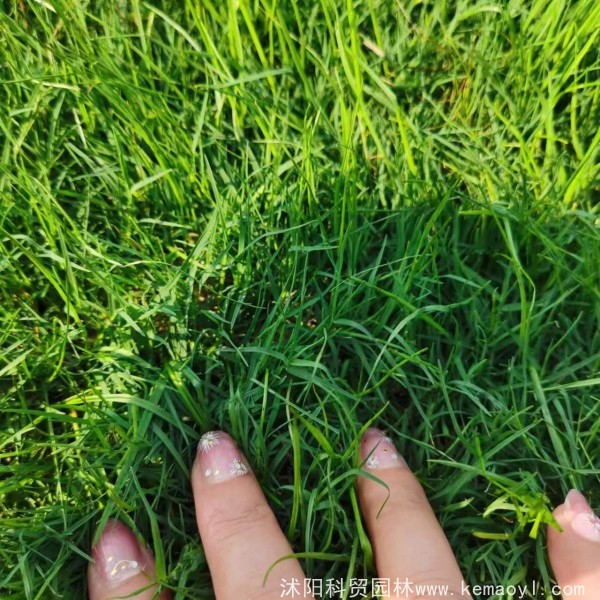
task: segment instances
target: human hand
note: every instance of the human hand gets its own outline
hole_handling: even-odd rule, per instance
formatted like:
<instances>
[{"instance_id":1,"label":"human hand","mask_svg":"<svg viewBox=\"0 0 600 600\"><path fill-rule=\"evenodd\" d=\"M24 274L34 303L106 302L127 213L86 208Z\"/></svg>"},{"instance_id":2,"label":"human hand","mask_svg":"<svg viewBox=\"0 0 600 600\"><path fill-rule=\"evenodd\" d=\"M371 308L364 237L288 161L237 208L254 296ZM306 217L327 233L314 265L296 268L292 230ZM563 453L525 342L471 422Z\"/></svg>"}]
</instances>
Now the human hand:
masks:
<instances>
[{"instance_id":1,"label":"human hand","mask_svg":"<svg viewBox=\"0 0 600 600\"><path fill-rule=\"evenodd\" d=\"M282 581L300 581L298 598L303 597L304 574L297 559L287 559L276 564L264 583L265 574L278 559L293 552L245 458L231 437L223 432L210 432L202 436L192 471L192 482L198 526L211 574L217 600L261 599L273 600L282 598ZM449 544L429 504L422 488L388 437L379 430L372 428L366 431L361 441L361 453L365 470L384 482L388 488L365 476L359 476L357 483L360 505L373 547L378 577L390 581L390 598L407 598L407 587L394 589L394 581L410 581L413 598L418 594L417 586L437 586L437 594L420 592L420 598L444 597L471 598ZM142 600L156 598L154 559L149 551L140 546L132 533L123 524L113 521L105 529L92 554L94 559L88 570L89 600L103 600L126 596ZM586 585L586 595L576 597L588 600L597 600L600 587L600 520L594 515L581 494L570 492L569 504L558 507L554 514L565 532L549 531L550 560L560 585ZM160 594L161 600L169 599L168 591Z\"/></svg>"}]
</instances>

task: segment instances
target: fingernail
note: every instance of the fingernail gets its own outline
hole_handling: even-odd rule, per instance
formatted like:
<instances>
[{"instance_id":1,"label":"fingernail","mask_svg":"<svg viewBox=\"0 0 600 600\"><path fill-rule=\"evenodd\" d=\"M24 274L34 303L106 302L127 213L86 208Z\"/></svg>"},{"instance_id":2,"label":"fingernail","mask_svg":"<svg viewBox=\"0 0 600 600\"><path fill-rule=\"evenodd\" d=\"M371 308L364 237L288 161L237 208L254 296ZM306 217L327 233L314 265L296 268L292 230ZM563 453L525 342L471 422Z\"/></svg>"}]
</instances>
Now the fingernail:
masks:
<instances>
[{"instance_id":1,"label":"fingernail","mask_svg":"<svg viewBox=\"0 0 600 600\"><path fill-rule=\"evenodd\" d=\"M566 505L574 514L571 524L574 531L582 537L594 542L600 542L600 519L592 510L584 495L577 490L571 489L568 493L565 500Z\"/></svg>"},{"instance_id":2,"label":"fingernail","mask_svg":"<svg viewBox=\"0 0 600 600\"><path fill-rule=\"evenodd\" d=\"M395 447L391 439L386 436L384 432L376 428L369 428L364 434L361 443L361 458L363 462L366 461L365 466L368 470L396 467L406 467L407 465L405 461Z\"/></svg>"},{"instance_id":3,"label":"fingernail","mask_svg":"<svg viewBox=\"0 0 600 600\"><path fill-rule=\"evenodd\" d=\"M99 542L93 549L92 554L96 571L102 577L110 582L118 582L126 580L142 572L145 567L145 557L133 533L123 524L115 520L109 520L102 533Z\"/></svg>"},{"instance_id":4,"label":"fingernail","mask_svg":"<svg viewBox=\"0 0 600 600\"><path fill-rule=\"evenodd\" d=\"M245 458L237 446L234 440L227 434L221 431L211 431L206 433L202 436L198 445L198 454L203 475L208 481L216 483L226 481L239 476L245 475L250 472L250 468Z\"/></svg>"}]
</instances>

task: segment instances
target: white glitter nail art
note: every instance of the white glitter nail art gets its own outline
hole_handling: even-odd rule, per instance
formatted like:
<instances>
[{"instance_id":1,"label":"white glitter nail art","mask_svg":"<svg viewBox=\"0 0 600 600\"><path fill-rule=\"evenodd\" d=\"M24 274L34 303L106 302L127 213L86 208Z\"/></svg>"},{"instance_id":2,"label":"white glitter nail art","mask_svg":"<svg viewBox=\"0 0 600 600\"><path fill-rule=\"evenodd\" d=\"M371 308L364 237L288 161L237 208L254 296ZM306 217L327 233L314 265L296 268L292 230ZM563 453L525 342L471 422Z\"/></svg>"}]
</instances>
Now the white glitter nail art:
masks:
<instances>
[{"instance_id":1,"label":"white glitter nail art","mask_svg":"<svg viewBox=\"0 0 600 600\"><path fill-rule=\"evenodd\" d=\"M597 515L590 511L586 512L578 513L577 517L583 521L598 538L600 541L600 519Z\"/></svg>"},{"instance_id":2,"label":"white glitter nail art","mask_svg":"<svg viewBox=\"0 0 600 600\"><path fill-rule=\"evenodd\" d=\"M198 451L204 453L210 450L211 448L220 443L219 439L221 435L217 432L211 431L206 433L202 436L198 445Z\"/></svg>"},{"instance_id":3,"label":"white glitter nail art","mask_svg":"<svg viewBox=\"0 0 600 600\"><path fill-rule=\"evenodd\" d=\"M379 466L379 462L378 458L374 455L372 455L367 459L366 466L369 469L374 469L378 467Z\"/></svg>"},{"instance_id":4,"label":"white glitter nail art","mask_svg":"<svg viewBox=\"0 0 600 600\"><path fill-rule=\"evenodd\" d=\"M108 575L110 579L118 581L128 579L141 571L140 564L134 560L120 560L116 561L112 556L107 558L107 565L109 568Z\"/></svg>"},{"instance_id":5,"label":"white glitter nail art","mask_svg":"<svg viewBox=\"0 0 600 600\"><path fill-rule=\"evenodd\" d=\"M232 476L239 476L244 475L248 473L248 467L239 459L234 459L231 464L229 471Z\"/></svg>"}]
</instances>

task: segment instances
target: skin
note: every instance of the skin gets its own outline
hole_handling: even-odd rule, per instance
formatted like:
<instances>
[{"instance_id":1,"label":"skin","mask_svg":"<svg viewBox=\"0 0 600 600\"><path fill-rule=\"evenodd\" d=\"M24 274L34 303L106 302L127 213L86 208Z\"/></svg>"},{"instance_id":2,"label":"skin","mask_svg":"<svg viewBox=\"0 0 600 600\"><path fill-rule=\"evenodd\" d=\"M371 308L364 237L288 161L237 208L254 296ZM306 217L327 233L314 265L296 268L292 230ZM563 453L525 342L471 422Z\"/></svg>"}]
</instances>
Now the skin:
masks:
<instances>
[{"instance_id":1,"label":"skin","mask_svg":"<svg viewBox=\"0 0 600 600\"><path fill-rule=\"evenodd\" d=\"M305 580L298 560L288 559L277 564L263 585L264 574L276 560L293 552L247 462L233 440L223 432L210 432L202 438L192 471L192 483L198 527L210 569L217 600L274 600L282 597L281 581ZM357 488L361 510L373 548L378 576L392 581L409 579L414 589L418 584L447 584L454 597L471 598L463 586L463 578L451 548L430 506L422 487L388 438L381 431L372 428L367 431L360 442L365 471L385 482L389 489L389 499L381 509L388 495L384 486L365 476L358 477ZM562 600L600 600L600 521L592 512L582 494L571 490L565 503L556 508L554 515L564 532L548 529L548 553L557 583L560 587L584 585L584 593L563 593ZM88 571L89 600L106 600L123 597L147 600L157 597L153 554L140 545L130 529L113 520L104 529L93 551ZM417 598L416 594L391 589L387 598ZM159 596L161 600L169 600L170 593L164 590ZM435 596L421 595L418 600L429 600Z\"/></svg>"}]
</instances>

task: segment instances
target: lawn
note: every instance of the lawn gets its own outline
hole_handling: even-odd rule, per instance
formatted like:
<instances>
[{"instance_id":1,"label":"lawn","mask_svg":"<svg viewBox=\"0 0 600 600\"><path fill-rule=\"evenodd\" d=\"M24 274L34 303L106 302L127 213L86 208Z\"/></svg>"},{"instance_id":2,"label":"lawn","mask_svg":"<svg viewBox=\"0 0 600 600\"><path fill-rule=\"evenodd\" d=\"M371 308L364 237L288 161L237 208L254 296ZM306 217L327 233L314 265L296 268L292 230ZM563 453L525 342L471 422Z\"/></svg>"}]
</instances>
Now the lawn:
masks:
<instances>
[{"instance_id":1,"label":"lawn","mask_svg":"<svg viewBox=\"0 0 600 600\"><path fill-rule=\"evenodd\" d=\"M85 598L84 574L96 526L113 516L134 527L156 552L159 575L177 598L213 599L209 573L196 529L188 475L198 439L208 429L225 428L240 442L281 522L310 577L373 577L372 556L360 524L354 492L359 431L369 421L387 429L425 487L469 582L549 586L552 579L545 553L545 522L571 486L586 492L594 508L600 507L600 132L600 4L595 0L547 0L492 2L394 0L155 0L18 0L3 2L0 29L0 599Z\"/></svg>"}]
</instances>

